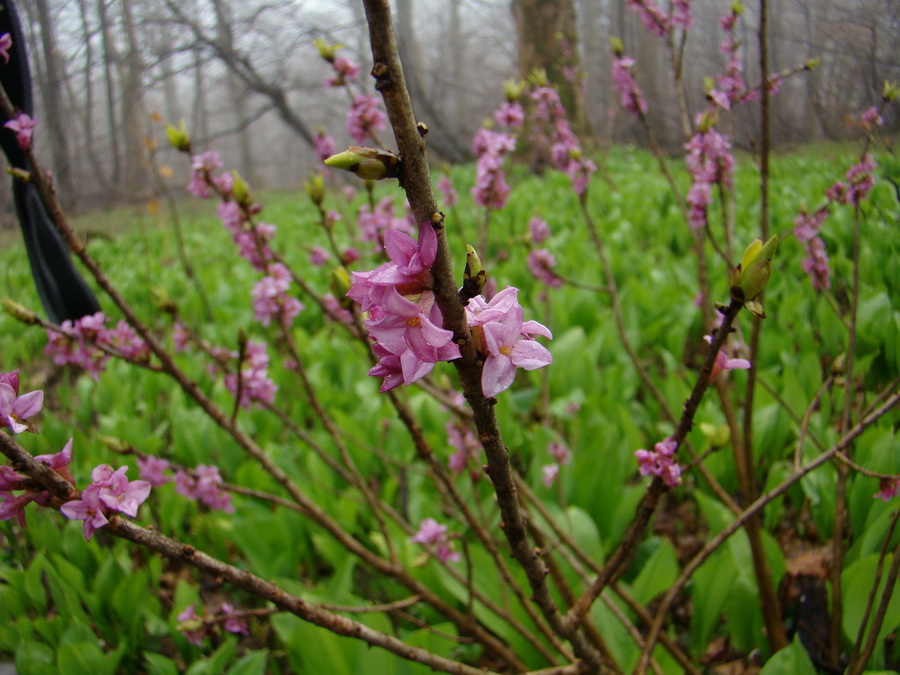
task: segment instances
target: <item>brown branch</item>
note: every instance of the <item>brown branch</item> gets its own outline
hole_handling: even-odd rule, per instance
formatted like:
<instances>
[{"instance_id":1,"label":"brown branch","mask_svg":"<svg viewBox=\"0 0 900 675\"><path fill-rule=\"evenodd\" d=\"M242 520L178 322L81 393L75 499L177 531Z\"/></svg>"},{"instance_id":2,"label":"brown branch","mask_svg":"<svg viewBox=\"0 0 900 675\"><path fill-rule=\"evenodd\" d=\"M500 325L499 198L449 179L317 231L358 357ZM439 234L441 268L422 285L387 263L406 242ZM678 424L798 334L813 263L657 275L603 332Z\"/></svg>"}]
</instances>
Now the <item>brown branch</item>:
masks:
<instances>
[{"instance_id":1,"label":"brown branch","mask_svg":"<svg viewBox=\"0 0 900 675\"><path fill-rule=\"evenodd\" d=\"M372 73L376 80L376 88L381 92L394 133L401 160L399 179L418 223L431 223L438 239L437 255L431 270L436 301L443 315L444 327L452 331L462 357L454 361L465 396L473 411L476 427L488 461L487 471L496 492L503 528L513 556L522 567L531 586L533 598L554 631L570 640L576 655L596 670L602 659L575 624L565 625L546 581L547 568L532 550L523 520L507 449L502 439L494 408L495 400L485 398L481 388L481 368L457 291L451 256L443 223L433 192L423 136L414 115L397 49L389 3L385 0L364 0L374 62Z\"/></svg>"}]
</instances>

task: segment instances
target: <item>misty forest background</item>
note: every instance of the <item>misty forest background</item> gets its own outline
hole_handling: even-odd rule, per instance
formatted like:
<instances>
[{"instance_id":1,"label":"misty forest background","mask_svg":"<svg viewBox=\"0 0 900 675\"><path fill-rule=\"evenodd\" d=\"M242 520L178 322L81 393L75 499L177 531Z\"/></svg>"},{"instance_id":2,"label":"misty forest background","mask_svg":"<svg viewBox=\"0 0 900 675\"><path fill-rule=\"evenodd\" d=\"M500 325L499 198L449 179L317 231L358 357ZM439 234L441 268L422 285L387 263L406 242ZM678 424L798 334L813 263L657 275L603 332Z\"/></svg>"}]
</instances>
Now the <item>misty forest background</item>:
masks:
<instances>
[{"instance_id":1,"label":"misty forest background","mask_svg":"<svg viewBox=\"0 0 900 675\"><path fill-rule=\"evenodd\" d=\"M345 44L345 54L371 67L362 4L354 0L30 0L19 4L29 45L38 119L43 120L36 136L37 151L49 160L64 204L72 212L84 212L118 203L139 203L157 198L165 187L181 189L187 176L168 168L172 151L152 141L161 138L162 121L186 120L197 151L213 146L257 188L296 189L317 163L311 140L320 124L342 146L352 143L343 126L348 101L346 91L324 87L328 69L312 45L316 37ZM503 98L502 81L549 63L550 78L563 90L567 82L551 67L562 60L582 71L582 87L567 106L583 138L593 138L601 148L614 143L643 143L645 136L635 118L620 108L610 82L610 36L622 37L626 53L636 57L636 77L650 104L649 122L664 148L677 152L685 139L663 42L642 28L639 17L618 0L396 0L395 7L404 62L418 115L430 125L429 146L437 160L455 163L471 160L470 139ZM900 80L900 17L896 0L769 0L771 71L788 71L816 58L820 64L810 73L786 79L781 94L772 99L772 141L779 146L857 135L852 116L872 104L885 79ZM683 77L688 84L688 110L702 108L702 79L721 71L719 18L732 4L724 0L695 0L692 9L697 27L686 41ZM758 106L741 106L729 130L737 148L752 150L758 131ZM759 82L755 11L750 9L743 24L745 71L749 83ZM10 197L4 193L0 200L0 228L13 226ZM891 108L884 123L888 134L898 128L897 107Z\"/></svg>"}]
</instances>

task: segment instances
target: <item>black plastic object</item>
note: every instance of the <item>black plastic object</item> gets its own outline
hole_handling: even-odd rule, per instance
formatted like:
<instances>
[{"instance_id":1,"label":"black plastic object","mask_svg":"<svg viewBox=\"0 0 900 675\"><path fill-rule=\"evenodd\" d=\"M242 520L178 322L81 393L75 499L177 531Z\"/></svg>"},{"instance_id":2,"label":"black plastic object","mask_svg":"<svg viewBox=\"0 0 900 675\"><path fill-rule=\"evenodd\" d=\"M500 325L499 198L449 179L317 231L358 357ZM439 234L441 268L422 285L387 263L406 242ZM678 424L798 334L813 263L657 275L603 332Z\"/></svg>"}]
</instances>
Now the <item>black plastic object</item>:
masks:
<instances>
[{"instance_id":1,"label":"black plastic object","mask_svg":"<svg viewBox=\"0 0 900 675\"><path fill-rule=\"evenodd\" d=\"M14 178L12 186L16 210L37 291L50 320L58 324L67 319L74 320L100 311L99 303L91 290L74 266L67 247L55 227L45 204L35 185ZM31 82L24 37L13 0L0 0L0 34L9 33L12 39L9 62L4 64L0 58L0 82L16 109L31 116L34 112L31 90ZM13 168L28 169L25 153L19 148L15 135L11 130L0 128L0 146ZM8 120L0 110L0 126Z\"/></svg>"}]
</instances>

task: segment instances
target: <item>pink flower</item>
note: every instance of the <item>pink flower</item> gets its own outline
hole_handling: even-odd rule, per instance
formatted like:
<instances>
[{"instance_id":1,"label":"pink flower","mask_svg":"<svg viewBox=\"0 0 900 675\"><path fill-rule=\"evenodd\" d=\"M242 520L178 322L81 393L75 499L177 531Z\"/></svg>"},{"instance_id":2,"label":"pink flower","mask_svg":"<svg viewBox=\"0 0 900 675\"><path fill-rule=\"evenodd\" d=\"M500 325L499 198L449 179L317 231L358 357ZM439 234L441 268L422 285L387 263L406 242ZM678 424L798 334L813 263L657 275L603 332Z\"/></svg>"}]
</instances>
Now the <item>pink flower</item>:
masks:
<instances>
[{"instance_id":1,"label":"pink flower","mask_svg":"<svg viewBox=\"0 0 900 675\"><path fill-rule=\"evenodd\" d=\"M236 615L238 614L230 603L222 602L221 609L226 618L222 626L225 631L235 634L246 635L250 632L245 619Z\"/></svg>"},{"instance_id":2,"label":"pink flower","mask_svg":"<svg viewBox=\"0 0 900 675\"><path fill-rule=\"evenodd\" d=\"M529 222L529 232L531 239L534 244L540 244L551 236L549 226L545 220L539 216L533 216Z\"/></svg>"},{"instance_id":3,"label":"pink flower","mask_svg":"<svg viewBox=\"0 0 900 675\"><path fill-rule=\"evenodd\" d=\"M310 250L310 254L309 258L311 263L315 266L319 267L327 263L330 259L330 255L327 250L320 246L313 246Z\"/></svg>"},{"instance_id":4,"label":"pink flower","mask_svg":"<svg viewBox=\"0 0 900 675\"><path fill-rule=\"evenodd\" d=\"M422 544L429 547L434 555L443 562L454 562L459 561L460 557L458 552L453 551L452 546L447 536L447 526L440 524L433 518L427 518L421 521L419 530L409 539L413 542Z\"/></svg>"},{"instance_id":5,"label":"pink flower","mask_svg":"<svg viewBox=\"0 0 900 675\"><path fill-rule=\"evenodd\" d=\"M632 58L624 56L615 56L612 66L612 75L613 83L620 96L621 105L635 116L648 113L648 107L642 91L630 71L635 62Z\"/></svg>"},{"instance_id":6,"label":"pink flower","mask_svg":"<svg viewBox=\"0 0 900 675\"><path fill-rule=\"evenodd\" d=\"M208 181L212 179L212 172L216 169L222 167L222 163L218 153L215 151L209 151L198 154L192 156L192 171L189 183L187 189L190 193L199 198L204 199L210 196Z\"/></svg>"},{"instance_id":7,"label":"pink flower","mask_svg":"<svg viewBox=\"0 0 900 675\"><path fill-rule=\"evenodd\" d=\"M27 393L19 396L19 371L15 370L7 373L0 373L0 425L8 426L14 434L33 429L32 425L22 421L39 413L43 405L43 391L39 390Z\"/></svg>"},{"instance_id":8,"label":"pink flower","mask_svg":"<svg viewBox=\"0 0 900 675\"><path fill-rule=\"evenodd\" d=\"M269 360L264 343L248 341L243 361L240 365L241 373L241 390L240 405L245 408L249 408L255 402L270 404L274 401L274 397L278 387L269 377L267 372ZM225 381L226 387L233 395L237 395L238 385L238 376L232 373L226 376Z\"/></svg>"},{"instance_id":9,"label":"pink flower","mask_svg":"<svg viewBox=\"0 0 900 675\"><path fill-rule=\"evenodd\" d=\"M831 287L830 280L830 270L829 259L826 251L824 242L821 237L817 236L804 243L806 255L801 264L803 269L811 278L813 288L820 291L829 289Z\"/></svg>"},{"instance_id":10,"label":"pink flower","mask_svg":"<svg viewBox=\"0 0 900 675\"><path fill-rule=\"evenodd\" d=\"M125 477L128 467L124 466L114 471L109 465L99 465L92 473L93 486L99 488L99 500L108 508L132 517L136 517L138 508L148 497L151 489L151 484L145 480L130 481Z\"/></svg>"},{"instance_id":11,"label":"pink flower","mask_svg":"<svg viewBox=\"0 0 900 675\"><path fill-rule=\"evenodd\" d=\"M0 57L3 57L4 63L8 63L10 58L9 51L13 47L13 42L11 37L9 33L3 33L0 37Z\"/></svg>"},{"instance_id":12,"label":"pink flower","mask_svg":"<svg viewBox=\"0 0 900 675\"><path fill-rule=\"evenodd\" d=\"M363 144L371 137L372 132L384 129L387 118L384 112L379 109L379 101L375 96L356 95L347 116L347 131L358 143Z\"/></svg>"},{"instance_id":13,"label":"pink flower","mask_svg":"<svg viewBox=\"0 0 900 675\"><path fill-rule=\"evenodd\" d=\"M542 475L542 481L547 488L551 487L555 482L557 480L560 469L559 464L554 463L552 464L543 466L541 471Z\"/></svg>"},{"instance_id":14,"label":"pink flower","mask_svg":"<svg viewBox=\"0 0 900 675\"><path fill-rule=\"evenodd\" d=\"M867 127L872 128L878 127L883 125L883 120L877 108L873 106L864 111L860 115L860 119Z\"/></svg>"},{"instance_id":15,"label":"pink flower","mask_svg":"<svg viewBox=\"0 0 900 675\"><path fill-rule=\"evenodd\" d=\"M191 604L176 617L179 624L178 628L189 642L199 647L208 633L203 618L195 612L195 604Z\"/></svg>"},{"instance_id":16,"label":"pink flower","mask_svg":"<svg viewBox=\"0 0 900 675\"><path fill-rule=\"evenodd\" d=\"M523 108L519 103L506 101L495 111L494 118L498 125L513 128L517 128L523 125L525 118L525 114Z\"/></svg>"},{"instance_id":17,"label":"pink flower","mask_svg":"<svg viewBox=\"0 0 900 675\"><path fill-rule=\"evenodd\" d=\"M560 443L553 442L548 445L548 452L555 460L557 462L562 465L566 465L571 461L572 453L567 447Z\"/></svg>"},{"instance_id":18,"label":"pink flower","mask_svg":"<svg viewBox=\"0 0 900 675\"><path fill-rule=\"evenodd\" d=\"M879 490L873 497L884 501L888 501L897 496L898 492L900 492L900 476L890 478L882 478L879 482Z\"/></svg>"},{"instance_id":19,"label":"pink flower","mask_svg":"<svg viewBox=\"0 0 900 675\"><path fill-rule=\"evenodd\" d=\"M90 540L96 530L103 527L109 522L105 514L105 507L100 498L100 488L93 484L84 489L80 499L67 502L60 507L61 512L70 519L84 521L83 533L86 540Z\"/></svg>"},{"instance_id":20,"label":"pink flower","mask_svg":"<svg viewBox=\"0 0 900 675\"><path fill-rule=\"evenodd\" d=\"M17 142L21 150L26 150L31 146L33 131L35 127L39 124L39 121L24 113L20 113L16 118L6 122L4 126L16 133Z\"/></svg>"},{"instance_id":21,"label":"pink flower","mask_svg":"<svg viewBox=\"0 0 900 675\"><path fill-rule=\"evenodd\" d=\"M626 0L627 6L638 11L644 26L648 31L659 37L663 37L668 31L671 25L669 18L664 11L651 0ZM683 2L676 4L687 4Z\"/></svg>"},{"instance_id":22,"label":"pink flower","mask_svg":"<svg viewBox=\"0 0 900 675\"><path fill-rule=\"evenodd\" d=\"M480 455L481 446L470 425L460 420L446 423L446 429L448 437L448 443L457 451L450 457L448 465L453 474L460 474L472 465L477 465ZM472 479L477 479L481 473L477 471L472 471Z\"/></svg>"},{"instance_id":23,"label":"pink flower","mask_svg":"<svg viewBox=\"0 0 900 675\"><path fill-rule=\"evenodd\" d=\"M470 191L477 205L490 209L500 209L505 205L511 190L505 179L503 168L503 157L515 148L515 139L506 134L491 131L487 129L482 129L477 132L473 141L473 149L478 157L475 186Z\"/></svg>"},{"instance_id":24,"label":"pink flower","mask_svg":"<svg viewBox=\"0 0 900 675\"><path fill-rule=\"evenodd\" d=\"M644 476L651 475L658 476L670 487L675 487L681 483L681 470L675 459L675 453L678 446L670 437L655 444L653 452L642 449L635 451L634 455L638 461L640 474Z\"/></svg>"},{"instance_id":25,"label":"pink flower","mask_svg":"<svg viewBox=\"0 0 900 675\"><path fill-rule=\"evenodd\" d=\"M321 162L335 154L336 146L334 139L330 136L321 131L319 131L313 138L314 147L318 160Z\"/></svg>"},{"instance_id":26,"label":"pink flower","mask_svg":"<svg viewBox=\"0 0 900 675\"><path fill-rule=\"evenodd\" d=\"M516 368L520 367L530 371L548 365L552 362L552 356L547 349L535 341L521 338L524 325L522 307L517 303L505 315L502 319L483 324L482 328L486 357L482 374L482 388L485 396L492 397L509 388L515 376Z\"/></svg>"},{"instance_id":27,"label":"pink flower","mask_svg":"<svg viewBox=\"0 0 900 675\"><path fill-rule=\"evenodd\" d=\"M287 294L292 278L289 270L281 263L274 263L268 267L268 274L255 285L251 292L253 298L254 318L266 326L274 319L278 319L283 326L287 327L304 307L299 300Z\"/></svg>"},{"instance_id":28,"label":"pink flower","mask_svg":"<svg viewBox=\"0 0 900 675\"><path fill-rule=\"evenodd\" d=\"M449 176L445 175L442 175L437 182L437 189L441 192L444 202L447 207L454 207L458 202L458 195Z\"/></svg>"},{"instance_id":29,"label":"pink flower","mask_svg":"<svg viewBox=\"0 0 900 675\"><path fill-rule=\"evenodd\" d=\"M563 286L563 280L557 276L553 269L556 265L556 259L550 252L545 249L538 249L530 252L527 259L527 265L534 276L540 281L551 287L556 288Z\"/></svg>"},{"instance_id":30,"label":"pink flower","mask_svg":"<svg viewBox=\"0 0 900 675\"><path fill-rule=\"evenodd\" d=\"M745 359L735 358L729 358L724 350L720 350L717 355L708 381L712 384L721 372L737 369L748 369L752 366L749 361ZM705 335L703 340L710 344L713 338L709 335Z\"/></svg>"},{"instance_id":31,"label":"pink flower","mask_svg":"<svg viewBox=\"0 0 900 675\"><path fill-rule=\"evenodd\" d=\"M26 505L35 499L35 493L31 492L26 492L16 497L6 490L0 493L0 521L10 520L15 517L21 528L27 528L24 509Z\"/></svg>"},{"instance_id":32,"label":"pink flower","mask_svg":"<svg viewBox=\"0 0 900 675\"><path fill-rule=\"evenodd\" d=\"M139 457L136 461L139 471L140 478L148 483L153 487L157 487L171 481L171 477L164 475L170 469L170 463L165 459L147 455L148 456Z\"/></svg>"}]
</instances>

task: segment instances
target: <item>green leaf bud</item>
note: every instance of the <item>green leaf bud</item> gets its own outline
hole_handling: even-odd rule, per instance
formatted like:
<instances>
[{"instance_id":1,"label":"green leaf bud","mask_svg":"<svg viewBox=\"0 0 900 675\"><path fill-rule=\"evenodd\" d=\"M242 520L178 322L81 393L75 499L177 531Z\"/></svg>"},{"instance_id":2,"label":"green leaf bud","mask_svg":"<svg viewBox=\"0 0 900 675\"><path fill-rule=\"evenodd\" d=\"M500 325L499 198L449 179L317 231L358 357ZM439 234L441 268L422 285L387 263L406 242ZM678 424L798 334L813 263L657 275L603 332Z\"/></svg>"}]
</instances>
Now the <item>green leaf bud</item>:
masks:
<instances>
[{"instance_id":1,"label":"green leaf bud","mask_svg":"<svg viewBox=\"0 0 900 675\"><path fill-rule=\"evenodd\" d=\"M466 246L466 263L464 271L463 282L462 288L459 291L459 297L464 303L481 293L486 283L487 273L474 247L468 244Z\"/></svg>"},{"instance_id":2,"label":"green leaf bud","mask_svg":"<svg viewBox=\"0 0 900 675\"><path fill-rule=\"evenodd\" d=\"M237 203L244 206L249 206L252 202L250 190L248 183L243 179L237 170L233 170L231 173L233 178L232 187L232 195Z\"/></svg>"},{"instance_id":3,"label":"green leaf bud","mask_svg":"<svg viewBox=\"0 0 900 675\"><path fill-rule=\"evenodd\" d=\"M345 170L355 174L365 180L380 180L386 178L394 178L399 176L399 168L400 158L388 151L356 146L351 146L345 151L327 158L324 162L327 166Z\"/></svg>"},{"instance_id":4,"label":"green leaf bud","mask_svg":"<svg viewBox=\"0 0 900 675\"><path fill-rule=\"evenodd\" d=\"M185 120L183 118L177 128L170 124L166 124L165 133L168 141L172 147L181 152L191 153L191 140L187 129Z\"/></svg>"},{"instance_id":5,"label":"green leaf bud","mask_svg":"<svg viewBox=\"0 0 900 675\"><path fill-rule=\"evenodd\" d=\"M325 185L323 173L315 173L310 176L309 180L304 182L303 185L307 193L311 200L315 205L319 206L323 203L325 195Z\"/></svg>"},{"instance_id":6,"label":"green leaf bud","mask_svg":"<svg viewBox=\"0 0 900 675\"><path fill-rule=\"evenodd\" d=\"M2 305L3 311L17 320L26 324L33 325L39 322L38 318L35 312L5 296L0 303Z\"/></svg>"}]
</instances>

